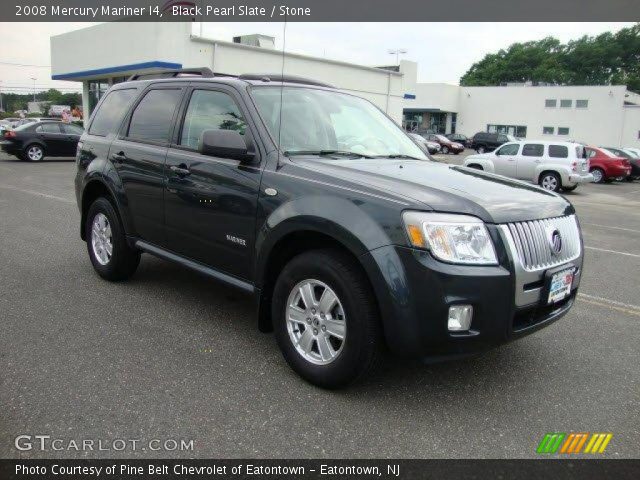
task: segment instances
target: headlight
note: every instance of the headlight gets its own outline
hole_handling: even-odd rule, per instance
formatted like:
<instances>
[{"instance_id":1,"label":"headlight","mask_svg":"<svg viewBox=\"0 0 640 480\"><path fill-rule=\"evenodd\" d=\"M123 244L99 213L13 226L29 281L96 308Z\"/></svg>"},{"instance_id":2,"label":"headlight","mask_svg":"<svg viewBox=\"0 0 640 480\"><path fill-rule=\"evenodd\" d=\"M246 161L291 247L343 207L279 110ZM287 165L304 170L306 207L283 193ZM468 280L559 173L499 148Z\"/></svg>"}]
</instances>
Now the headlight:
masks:
<instances>
[{"instance_id":1,"label":"headlight","mask_svg":"<svg viewBox=\"0 0 640 480\"><path fill-rule=\"evenodd\" d=\"M408 236L412 245L419 248L428 249L437 259L447 262L461 264L488 265L498 264L493 244L485 225L480 219L471 216L435 213L415 212L410 212L403 213L403 218Z\"/></svg>"}]
</instances>

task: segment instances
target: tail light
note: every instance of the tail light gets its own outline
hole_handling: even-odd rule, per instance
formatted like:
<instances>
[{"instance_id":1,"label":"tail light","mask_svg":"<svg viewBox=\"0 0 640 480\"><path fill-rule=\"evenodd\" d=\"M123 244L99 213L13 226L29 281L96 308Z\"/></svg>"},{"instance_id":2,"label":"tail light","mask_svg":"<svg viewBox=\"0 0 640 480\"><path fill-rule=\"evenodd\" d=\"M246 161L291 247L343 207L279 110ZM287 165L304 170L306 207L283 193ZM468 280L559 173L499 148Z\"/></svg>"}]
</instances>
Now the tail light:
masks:
<instances>
[{"instance_id":1,"label":"tail light","mask_svg":"<svg viewBox=\"0 0 640 480\"><path fill-rule=\"evenodd\" d=\"M13 131L6 131L4 135L5 138L14 138L16 137L16 133Z\"/></svg>"},{"instance_id":2,"label":"tail light","mask_svg":"<svg viewBox=\"0 0 640 480\"><path fill-rule=\"evenodd\" d=\"M578 163L577 161L573 161L572 164L572 170L573 172L577 172L578 170Z\"/></svg>"}]
</instances>

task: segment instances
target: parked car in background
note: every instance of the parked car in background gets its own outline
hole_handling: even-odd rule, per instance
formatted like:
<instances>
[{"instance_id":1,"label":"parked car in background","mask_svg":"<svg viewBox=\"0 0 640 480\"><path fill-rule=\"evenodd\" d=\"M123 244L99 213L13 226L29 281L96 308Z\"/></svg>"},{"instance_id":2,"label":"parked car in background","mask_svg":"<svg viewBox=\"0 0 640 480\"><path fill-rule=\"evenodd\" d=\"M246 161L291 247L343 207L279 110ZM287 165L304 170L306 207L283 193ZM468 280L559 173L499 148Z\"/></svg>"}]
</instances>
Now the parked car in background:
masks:
<instances>
[{"instance_id":1,"label":"parked car in background","mask_svg":"<svg viewBox=\"0 0 640 480\"><path fill-rule=\"evenodd\" d=\"M624 147L623 150L634 155L638 158L640 158L640 148L634 147Z\"/></svg>"},{"instance_id":2,"label":"parked car in background","mask_svg":"<svg viewBox=\"0 0 640 480\"><path fill-rule=\"evenodd\" d=\"M450 140L445 136L441 134L421 134L425 139L439 144L441 148L441 153L446 154L451 153L458 154L464 151L464 145Z\"/></svg>"},{"instance_id":3,"label":"parked car in background","mask_svg":"<svg viewBox=\"0 0 640 480\"><path fill-rule=\"evenodd\" d=\"M439 152L441 148L439 143L434 142L427 140L422 136L418 134L414 133L409 133L409 136L418 143L418 146L424 151L429 154L435 154Z\"/></svg>"},{"instance_id":4,"label":"parked car in background","mask_svg":"<svg viewBox=\"0 0 640 480\"><path fill-rule=\"evenodd\" d=\"M610 182L614 180L623 180L631 174L631 164L627 158L617 156L607 149L587 145L586 149L590 164L590 171L593 175L596 183Z\"/></svg>"},{"instance_id":5,"label":"parked car in background","mask_svg":"<svg viewBox=\"0 0 640 480\"><path fill-rule=\"evenodd\" d=\"M626 177L626 181L632 181L640 178L640 155L634 153L625 149L614 148L610 147L601 147L617 156L621 158L626 158L629 162L631 166L631 171L630 175Z\"/></svg>"},{"instance_id":6,"label":"parked car in background","mask_svg":"<svg viewBox=\"0 0 640 480\"><path fill-rule=\"evenodd\" d=\"M452 133L444 135L451 141L454 142L459 143L466 147L466 148L470 148L471 144L471 138L470 138L465 135L457 133Z\"/></svg>"},{"instance_id":7,"label":"parked car in background","mask_svg":"<svg viewBox=\"0 0 640 480\"><path fill-rule=\"evenodd\" d=\"M480 153L490 152L507 142L519 141L514 137L506 134L479 132L472 137L470 147Z\"/></svg>"},{"instance_id":8,"label":"parked car in background","mask_svg":"<svg viewBox=\"0 0 640 480\"><path fill-rule=\"evenodd\" d=\"M465 159L464 166L536 183L543 188L554 192L575 190L579 184L592 182L595 178L589 171L589 165L583 145L570 142L536 141L527 141L509 142L501 146L493 152L471 155Z\"/></svg>"},{"instance_id":9,"label":"parked car in background","mask_svg":"<svg viewBox=\"0 0 640 480\"><path fill-rule=\"evenodd\" d=\"M39 161L47 157L62 157L75 155L78 142L84 130L79 126L71 124L65 124L59 121L44 121L27 123L5 133L0 142L0 146L4 152L28 161Z\"/></svg>"}]
</instances>

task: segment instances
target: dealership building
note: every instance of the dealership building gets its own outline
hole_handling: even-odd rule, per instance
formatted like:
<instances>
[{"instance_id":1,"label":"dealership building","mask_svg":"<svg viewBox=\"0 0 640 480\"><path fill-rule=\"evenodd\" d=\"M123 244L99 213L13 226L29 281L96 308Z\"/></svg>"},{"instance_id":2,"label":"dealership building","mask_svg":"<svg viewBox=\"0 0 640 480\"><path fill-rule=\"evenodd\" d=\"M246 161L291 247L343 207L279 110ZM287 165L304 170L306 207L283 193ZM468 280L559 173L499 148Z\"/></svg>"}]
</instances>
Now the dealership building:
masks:
<instances>
[{"instance_id":1,"label":"dealership building","mask_svg":"<svg viewBox=\"0 0 640 480\"><path fill-rule=\"evenodd\" d=\"M374 67L275 50L273 38L259 34L237 37L227 40L207 38L192 33L192 22L143 23L112 23L98 25L51 37L52 79L83 82L83 112L90 113L110 85L124 81L134 73L152 73L170 69L197 67L207 67L216 72L235 75L246 73L281 73L304 76L332 84L341 89L370 100L406 129L444 133L462 133L470 136L479 131L506 133L519 137L576 140L599 145L640 147L640 96L623 86L535 86L526 84L491 87L466 87L444 84L417 83L417 63L403 60L397 66Z\"/></svg>"}]
</instances>

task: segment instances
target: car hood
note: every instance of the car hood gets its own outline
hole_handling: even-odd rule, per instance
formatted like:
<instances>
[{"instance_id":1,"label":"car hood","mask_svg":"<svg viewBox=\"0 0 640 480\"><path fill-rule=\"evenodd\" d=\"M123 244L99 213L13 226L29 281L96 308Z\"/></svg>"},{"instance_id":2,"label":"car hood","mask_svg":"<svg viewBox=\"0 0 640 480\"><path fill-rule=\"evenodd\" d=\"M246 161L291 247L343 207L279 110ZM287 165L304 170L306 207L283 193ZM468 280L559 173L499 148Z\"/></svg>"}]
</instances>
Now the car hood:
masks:
<instances>
[{"instance_id":1,"label":"car hood","mask_svg":"<svg viewBox=\"0 0 640 480\"><path fill-rule=\"evenodd\" d=\"M305 169L369 187L396 197L422 204L435 211L470 214L478 217L489 223L501 223L554 217L575 213L572 205L560 196L529 184L470 168L418 160L376 159L346 159L342 160L308 159L302 157L294 160L295 164Z\"/></svg>"}]
</instances>

